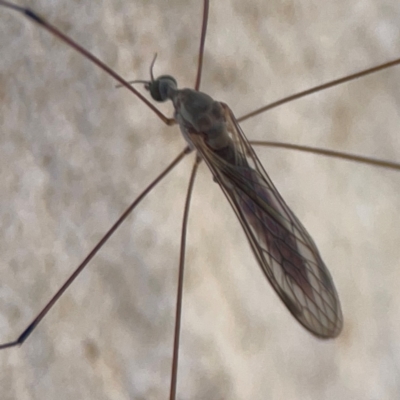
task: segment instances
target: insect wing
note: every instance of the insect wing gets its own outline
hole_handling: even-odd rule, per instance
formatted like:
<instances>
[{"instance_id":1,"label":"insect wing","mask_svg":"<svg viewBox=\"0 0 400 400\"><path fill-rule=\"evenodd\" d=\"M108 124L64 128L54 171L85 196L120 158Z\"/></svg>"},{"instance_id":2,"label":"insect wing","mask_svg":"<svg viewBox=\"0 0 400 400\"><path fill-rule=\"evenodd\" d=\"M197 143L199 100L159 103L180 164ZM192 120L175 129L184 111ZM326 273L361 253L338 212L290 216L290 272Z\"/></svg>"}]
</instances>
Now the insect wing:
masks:
<instances>
[{"instance_id":1,"label":"insect wing","mask_svg":"<svg viewBox=\"0 0 400 400\"><path fill-rule=\"evenodd\" d=\"M264 273L293 316L308 330L315 335L322 338L334 338L340 333L343 322L339 299L330 274L321 258L315 244L301 223L285 203L265 171L227 104L222 104L228 129L235 146L235 163L228 162L208 146L201 135L192 135L192 141L210 169L232 206L245 232L254 253Z\"/></svg>"}]
</instances>

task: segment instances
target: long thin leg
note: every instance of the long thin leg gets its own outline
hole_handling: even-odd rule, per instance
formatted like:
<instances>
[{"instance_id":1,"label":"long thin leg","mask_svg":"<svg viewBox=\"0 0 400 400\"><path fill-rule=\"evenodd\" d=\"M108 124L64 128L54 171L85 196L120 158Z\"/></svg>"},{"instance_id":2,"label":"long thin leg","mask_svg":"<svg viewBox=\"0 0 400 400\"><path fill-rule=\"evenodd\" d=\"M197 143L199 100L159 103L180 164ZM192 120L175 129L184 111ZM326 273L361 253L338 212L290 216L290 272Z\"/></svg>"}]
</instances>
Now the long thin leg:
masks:
<instances>
[{"instance_id":1,"label":"long thin leg","mask_svg":"<svg viewBox=\"0 0 400 400\"><path fill-rule=\"evenodd\" d=\"M377 159L372 158L353 154L336 151L314 147L279 142L265 141L249 141L251 145L255 146L259 146L281 148L311 153L319 155L327 156L355 162L362 163L373 166L397 170L400 170L400 163Z\"/></svg>"},{"instance_id":2,"label":"long thin leg","mask_svg":"<svg viewBox=\"0 0 400 400\"><path fill-rule=\"evenodd\" d=\"M201 160L197 155L191 174L185 204L182 226L180 254L179 270L177 294L175 325L174 338L173 355L172 366L170 392L170 400L175 400L176 396L177 376L178 366L179 348L180 332L182 308L183 288L184 271L185 261L186 239L187 228L191 198L194 185L195 179L199 164Z\"/></svg>"},{"instance_id":3,"label":"long thin leg","mask_svg":"<svg viewBox=\"0 0 400 400\"><path fill-rule=\"evenodd\" d=\"M31 20L35 22L81 54L92 62L125 87L132 92L144 103L167 125L175 125L175 120L167 117L158 110L152 103L133 87L130 83L99 59L72 39L65 35L54 26L45 20L33 11L28 8L22 7L9 2L0 0L0 4L8 8L12 9L21 13Z\"/></svg>"},{"instance_id":4,"label":"long thin leg","mask_svg":"<svg viewBox=\"0 0 400 400\"><path fill-rule=\"evenodd\" d=\"M244 115L237 119L238 122L241 122L252 117L260 114L266 112L266 111L284 104L312 94L353 80L387 69L400 64L400 58L395 59L395 60L385 63L379 65L372 68L361 71L357 73L353 74L337 79L328 82L314 87L307 90L296 93L292 95L279 100L257 109L249 113Z\"/></svg>"},{"instance_id":5,"label":"long thin leg","mask_svg":"<svg viewBox=\"0 0 400 400\"><path fill-rule=\"evenodd\" d=\"M66 290L77 277L96 254L133 210L143 199L190 151L190 148L185 148L170 164L134 201L107 232L88 255L77 268L41 311L27 327L17 339L0 345L0 349L12 347L22 344L28 337L49 311Z\"/></svg>"},{"instance_id":6,"label":"long thin leg","mask_svg":"<svg viewBox=\"0 0 400 400\"><path fill-rule=\"evenodd\" d=\"M209 0L205 0L204 3L201 35L199 52L198 61L197 75L196 77L195 90L199 90L201 82L201 80L203 61L204 51L207 28L209 9Z\"/></svg>"}]
</instances>

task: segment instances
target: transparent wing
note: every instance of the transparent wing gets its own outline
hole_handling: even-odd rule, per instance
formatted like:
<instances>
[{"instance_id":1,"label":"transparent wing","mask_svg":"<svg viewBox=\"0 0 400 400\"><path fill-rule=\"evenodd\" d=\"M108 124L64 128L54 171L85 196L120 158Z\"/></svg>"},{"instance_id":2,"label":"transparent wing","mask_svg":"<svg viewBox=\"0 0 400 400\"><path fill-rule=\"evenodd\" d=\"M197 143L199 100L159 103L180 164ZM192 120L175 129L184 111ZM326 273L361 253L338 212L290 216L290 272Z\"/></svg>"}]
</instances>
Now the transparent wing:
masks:
<instances>
[{"instance_id":1,"label":"transparent wing","mask_svg":"<svg viewBox=\"0 0 400 400\"><path fill-rule=\"evenodd\" d=\"M285 203L265 171L237 122L232 112L226 104L221 103L233 144L229 157L210 148L201 135L191 133L190 138L198 151L207 164L232 206L243 227L252 249L262 269L272 286L295 318L307 329L316 336L323 338L334 338L340 333L343 322L339 299L330 274L320 256L315 244L301 223Z\"/></svg>"}]
</instances>

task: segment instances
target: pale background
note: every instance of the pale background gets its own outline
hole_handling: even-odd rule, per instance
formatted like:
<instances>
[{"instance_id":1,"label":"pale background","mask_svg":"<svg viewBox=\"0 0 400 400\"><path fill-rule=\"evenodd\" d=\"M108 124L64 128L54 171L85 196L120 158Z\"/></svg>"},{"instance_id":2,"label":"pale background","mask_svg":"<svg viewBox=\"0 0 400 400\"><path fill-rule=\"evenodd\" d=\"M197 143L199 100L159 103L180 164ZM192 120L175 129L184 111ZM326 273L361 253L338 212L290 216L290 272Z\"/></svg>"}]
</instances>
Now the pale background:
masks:
<instances>
[{"instance_id":1,"label":"pale background","mask_svg":"<svg viewBox=\"0 0 400 400\"><path fill-rule=\"evenodd\" d=\"M186 283L178 398L185 399L390 399L400 397L400 197L400 173L293 152L261 149L258 155L285 199L313 236L333 276L342 304L346 326L338 340L324 342L314 338L292 318L264 279L235 216L203 164L194 194L188 239ZM0 342L15 339L129 203L185 145L176 128L164 128L158 119L128 91L114 88L114 81L73 51L16 13L0 8L0 278ZM8 349L0 353L0 397L4 399L166 399L168 395L176 280L182 207L192 158L188 158L144 201L21 348ZM218 100L227 102L238 116L284 96L400 56L400 11L397 1L218 0L211 5L202 89ZM173 73L182 87L194 84L202 5L199 0L19 1L32 7L127 78L146 79L154 52L158 52L155 74ZM282 107L241 125L248 137L314 145L400 161L400 68L396 68ZM172 115L170 104L164 110Z\"/></svg>"}]
</instances>

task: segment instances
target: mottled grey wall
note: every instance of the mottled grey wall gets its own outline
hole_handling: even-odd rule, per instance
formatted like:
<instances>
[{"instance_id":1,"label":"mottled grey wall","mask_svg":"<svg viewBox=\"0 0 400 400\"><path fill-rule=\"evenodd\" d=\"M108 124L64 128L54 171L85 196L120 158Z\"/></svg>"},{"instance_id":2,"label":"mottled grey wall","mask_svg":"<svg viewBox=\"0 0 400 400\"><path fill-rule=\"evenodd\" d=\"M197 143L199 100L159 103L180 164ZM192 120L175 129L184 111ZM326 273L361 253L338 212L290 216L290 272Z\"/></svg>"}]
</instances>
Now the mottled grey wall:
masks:
<instances>
[{"instance_id":1,"label":"mottled grey wall","mask_svg":"<svg viewBox=\"0 0 400 400\"><path fill-rule=\"evenodd\" d=\"M398 398L400 394L400 288L399 173L293 152L261 149L258 154L281 193L312 234L334 278L342 303L346 327L336 341L322 342L311 336L291 317L267 283L254 260L238 221L203 165L194 195L188 240L186 285L179 383L179 399L369 399ZM15 13L0 8L0 341L12 340L36 314L126 206L185 145L176 129L163 127L159 120L128 91L114 88L114 81L67 47ZM191 162L187 159L140 206L21 348L0 352L1 399L166 399L168 394L177 266L182 206ZM400 56L400 15L397 1L309 1L221 0L211 5L202 90L230 105L237 116L289 94ZM156 74L173 73L184 87L194 84L201 11L200 0L140 1L15 0L31 6L127 78L147 78L152 55L157 52ZM360 153L400 161L400 69L396 68L276 109L241 125L249 138L287 141ZM166 104L165 112L171 114L171 106Z\"/></svg>"}]
</instances>

